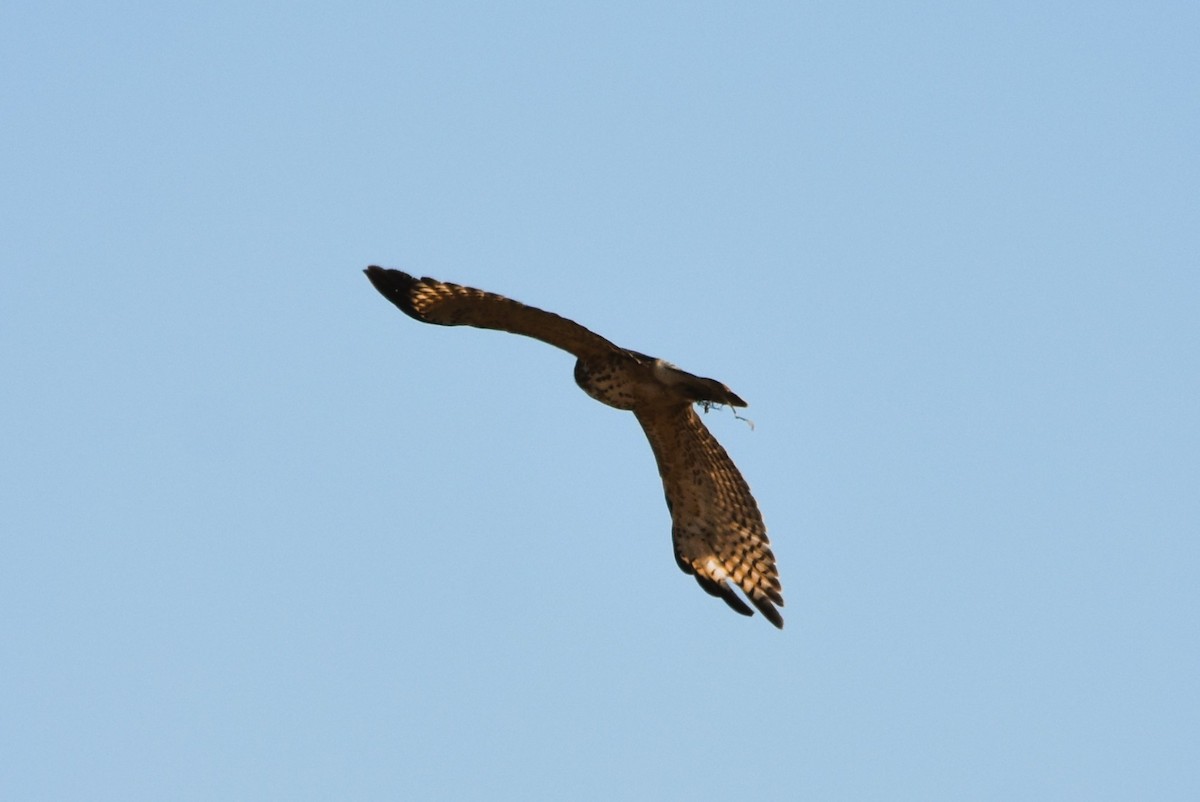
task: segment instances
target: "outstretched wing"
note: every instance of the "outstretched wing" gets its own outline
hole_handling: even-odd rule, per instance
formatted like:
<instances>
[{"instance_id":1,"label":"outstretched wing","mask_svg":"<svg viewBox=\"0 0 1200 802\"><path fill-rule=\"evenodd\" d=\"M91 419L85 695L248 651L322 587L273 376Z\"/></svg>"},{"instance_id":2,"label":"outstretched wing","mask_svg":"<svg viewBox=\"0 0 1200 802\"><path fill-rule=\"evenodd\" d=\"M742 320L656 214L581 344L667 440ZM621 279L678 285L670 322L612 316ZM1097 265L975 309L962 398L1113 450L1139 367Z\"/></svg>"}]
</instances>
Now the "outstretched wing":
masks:
<instances>
[{"instance_id":1,"label":"outstretched wing","mask_svg":"<svg viewBox=\"0 0 1200 802\"><path fill-rule=\"evenodd\" d=\"M754 613L727 583L729 579L744 592L752 604L776 627L783 628L783 619L775 605L783 606L780 581L762 518L747 484L724 449L708 431L691 405L640 407L633 410L643 428L655 454L673 524L672 532L676 559L681 569L694 577L705 591L724 600L734 610L747 616Z\"/></svg>"},{"instance_id":2,"label":"outstretched wing","mask_svg":"<svg viewBox=\"0 0 1200 802\"><path fill-rule=\"evenodd\" d=\"M377 290L406 314L422 322L448 326L463 325L503 331L532 337L570 352L579 358L623 350L604 338L569 319L492 293L430 278L416 278L402 271L371 266L364 271Z\"/></svg>"}]
</instances>

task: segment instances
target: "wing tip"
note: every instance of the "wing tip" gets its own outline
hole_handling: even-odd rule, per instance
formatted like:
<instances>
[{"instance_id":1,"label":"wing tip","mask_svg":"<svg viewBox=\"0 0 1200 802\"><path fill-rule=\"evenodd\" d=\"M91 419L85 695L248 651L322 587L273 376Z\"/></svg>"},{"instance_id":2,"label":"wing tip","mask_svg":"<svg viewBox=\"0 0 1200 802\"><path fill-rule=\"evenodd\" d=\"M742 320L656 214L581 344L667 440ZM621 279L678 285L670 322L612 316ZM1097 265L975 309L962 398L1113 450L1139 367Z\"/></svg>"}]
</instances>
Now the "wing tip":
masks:
<instances>
[{"instance_id":1,"label":"wing tip","mask_svg":"<svg viewBox=\"0 0 1200 802\"><path fill-rule=\"evenodd\" d=\"M370 265L363 271L376 290L408 316L427 323L414 306L412 300L412 288L421 281L401 270L385 268L375 265Z\"/></svg>"},{"instance_id":2,"label":"wing tip","mask_svg":"<svg viewBox=\"0 0 1200 802\"><path fill-rule=\"evenodd\" d=\"M782 615L772 602L772 600L762 596L752 595L750 598L752 603L767 620L778 629L782 630L784 627L784 621ZM782 604L781 598L777 603Z\"/></svg>"},{"instance_id":3,"label":"wing tip","mask_svg":"<svg viewBox=\"0 0 1200 802\"><path fill-rule=\"evenodd\" d=\"M700 571L677 551L675 557L677 564L685 574L692 575L703 590L710 595L722 599L734 611L745 616L753 616L754 612L726 580L716 580ZM746 590L747 597L757 610L773 625L781 631L784 627L784 620L776 605L780 607L785 605L776 579L774 585Z\"/></svg>"},{"instance_id":4,"label":"wing tip","mask_svg":"<svg viewBox=\"0 0 1200 802\"><path fill-rule=\"evenodd\" d=\"M696 577L696 581L703 591L720 599L739 615L752 616L754 612L737 593L730 584L724 580L715 580L711 577L705 576L677 557L680 567L687 573ZM784 617L775 605L784 606L784 597L777 591L772 592L746 592L746 597L776 629L784 629Z\"/></svg>"},{"instance_id":5,"label":"wing tip","mask_svg":"<svg viewBox=\"0 0 1200 802\"><path fill-rule=\"evenodd\" d=\"M748 617L754 615L754 611L735 591L726 581L716 581L697 572L692 572L701 588L707 593L724 601L731 609L740 614ZM784 626L784 619L775 604L782 606L782 598L768 598L765 594L753 593L748 595L749 600L766 619L778 629L782 630Z\"/></svg>"}]
</instances>

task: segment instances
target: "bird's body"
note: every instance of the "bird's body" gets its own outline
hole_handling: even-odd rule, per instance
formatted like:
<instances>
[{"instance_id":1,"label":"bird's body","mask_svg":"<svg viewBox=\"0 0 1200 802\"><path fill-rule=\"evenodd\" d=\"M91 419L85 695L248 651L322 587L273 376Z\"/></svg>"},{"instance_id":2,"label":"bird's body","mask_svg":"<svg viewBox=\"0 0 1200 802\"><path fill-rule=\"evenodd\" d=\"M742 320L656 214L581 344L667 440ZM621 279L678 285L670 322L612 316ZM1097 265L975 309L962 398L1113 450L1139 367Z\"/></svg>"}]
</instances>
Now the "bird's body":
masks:
<instances>
[{"instance_id":1,"label":"bird's body","mask_svg":"<svg viewBox=\"0 0 1200 802\"><path fill-rule=\"evenodd\" d=\"M783 622L776 605L783 606L779 580L762 517L743 477L695 412L693 403L746 406L745 402L722 383L690 374L664 361L617 346L573 321L492 293L373 266L364 271L376 289L409 316L430 324L475 326L531 336L576 355L575 381L591 398L618 409L633 411L649 440L657 462L671 516L676 560L682 570L695 576L702 588L740 613L752 616L752 611L728 584L731 580L760 612L779 628Z\"/></svg>"},{"instance_id":2,"label":"bird's body","mask_svg":"<svg viewBox=\"0 0 1200 802\"><path fill-rule=\"evenodd\" d=\"M620 353L581 357L577 360L574 372L575 381L589 396L609 406L624 410L634 410L643 406L675 405L684 400L745 406L744 402L723 385L713 380L694 376L662 360L629 351Z\"/></svg>"}]
</instances>

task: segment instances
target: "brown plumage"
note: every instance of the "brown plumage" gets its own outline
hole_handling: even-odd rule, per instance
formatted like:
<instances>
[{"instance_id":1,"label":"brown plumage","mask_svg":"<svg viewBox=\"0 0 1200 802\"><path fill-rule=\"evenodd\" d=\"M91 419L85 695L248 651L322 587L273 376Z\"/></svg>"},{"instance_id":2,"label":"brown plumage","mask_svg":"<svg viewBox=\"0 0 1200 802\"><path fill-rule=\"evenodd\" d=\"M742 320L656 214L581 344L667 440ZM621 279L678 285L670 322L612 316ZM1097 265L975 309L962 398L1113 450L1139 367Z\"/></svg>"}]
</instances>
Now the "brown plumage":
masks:
<instances>
[{"instance_id":1,"label":"brown plumage","mask_svg":"<svg viewBox=\"0 0 1200 802\"><path fill-rule=\"evenodd\" d=\"M575 381L591 397L615 408L633 411L644 430L655 455L673 525L672 530L676 560L683 572L694 575L703 590L724 600L734 610L747 616L754 613L729 585L731 580L769 621L781 629L784 623L776 606L783 606L780 582L762 518L743 476L694 411L693 403L746 406L745 402L721 382L689 374L662 360L619 347L571 320L491 293L429 278L415 278L401 271L371 266L364 271L377 290L410 317L429 324L465 325L527 335L576 355Z\"/></svg>"}]
</instances>

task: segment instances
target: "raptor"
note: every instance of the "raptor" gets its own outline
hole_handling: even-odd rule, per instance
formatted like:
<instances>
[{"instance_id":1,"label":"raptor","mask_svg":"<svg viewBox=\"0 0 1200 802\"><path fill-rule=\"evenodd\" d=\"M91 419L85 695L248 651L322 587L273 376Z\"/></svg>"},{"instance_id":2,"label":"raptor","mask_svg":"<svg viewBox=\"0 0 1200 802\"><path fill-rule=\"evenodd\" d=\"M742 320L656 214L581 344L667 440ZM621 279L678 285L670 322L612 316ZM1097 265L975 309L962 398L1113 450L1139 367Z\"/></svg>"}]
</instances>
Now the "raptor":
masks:
<instances>
[{"instance_id":1,"label":"raptor","mask_svg":"<svg viewBox=\"0 0 1200 802\"><path fill-rule=\"evenodd\" d=\"M495 294L427 277L418 278L398 270L372 266L363 271L377 290L407 315L424 323L492 329L532 337L575 355L574 380L589 396L607 405L632 412L643 427L656 459L671 517L675 558L681 570L694 577L705 591L724 600L736 612L749 616L754 612L729 584L736 585L759 612L778 628L783 627L781 583L762 517L745 479L696 413L695 404L746 407L746 402L723 383L688 373L665 361L618 346L572 320Z\"/></svg>"}]
</instances>

